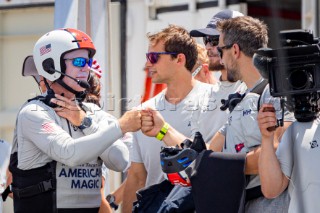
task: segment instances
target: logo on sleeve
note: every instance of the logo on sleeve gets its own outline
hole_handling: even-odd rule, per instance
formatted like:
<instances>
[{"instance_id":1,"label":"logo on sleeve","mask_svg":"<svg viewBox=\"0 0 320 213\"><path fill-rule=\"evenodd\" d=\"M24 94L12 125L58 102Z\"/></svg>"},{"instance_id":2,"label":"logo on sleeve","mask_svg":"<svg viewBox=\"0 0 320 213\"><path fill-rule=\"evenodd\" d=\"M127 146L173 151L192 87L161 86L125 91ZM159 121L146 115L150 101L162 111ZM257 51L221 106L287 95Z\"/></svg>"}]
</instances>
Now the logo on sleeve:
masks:
<instances>
[{"instance_id":1,"label":"logo on sleeve","mask_svg":"<svg viewBox=\"0 0 320 213\"><path fill-rule=\"evenodd\" d=\"M310 143L312 149L318 147L318 144L316 140L314 140L311 142Z\"/></svg>"},{"instance_id":2,"label":"logo on sleeve","mask_svg":"<svg viewBox=\"0 0 320 213\"><path fill-rule=\"evenodd\" d=\"M238 143L240 144L236 144L235 147L236 152L239 153L244 147L244 143Z\"/></svg>"}]
</instances>

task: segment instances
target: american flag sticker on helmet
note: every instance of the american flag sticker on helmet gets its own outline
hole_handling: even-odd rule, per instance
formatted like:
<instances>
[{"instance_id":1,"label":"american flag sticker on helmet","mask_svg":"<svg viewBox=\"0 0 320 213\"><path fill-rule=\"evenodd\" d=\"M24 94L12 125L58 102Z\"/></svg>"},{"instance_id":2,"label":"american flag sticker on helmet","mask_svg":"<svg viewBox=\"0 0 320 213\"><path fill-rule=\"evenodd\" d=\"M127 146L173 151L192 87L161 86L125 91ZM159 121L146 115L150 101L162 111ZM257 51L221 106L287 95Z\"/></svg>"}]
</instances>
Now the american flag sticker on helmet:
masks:
<instances>
[{"instance_id":1,"label":"american flag sticker on helmet","mask_svg":"<svg viewBox=\"0 0 320 213\"><path fill-rule=\"evenodd\" d=\"M40 54L41 56L47 53L51 52L51 44L47 44L47 45L41 47L40 50Z\"/></svg>"}]
</instances>

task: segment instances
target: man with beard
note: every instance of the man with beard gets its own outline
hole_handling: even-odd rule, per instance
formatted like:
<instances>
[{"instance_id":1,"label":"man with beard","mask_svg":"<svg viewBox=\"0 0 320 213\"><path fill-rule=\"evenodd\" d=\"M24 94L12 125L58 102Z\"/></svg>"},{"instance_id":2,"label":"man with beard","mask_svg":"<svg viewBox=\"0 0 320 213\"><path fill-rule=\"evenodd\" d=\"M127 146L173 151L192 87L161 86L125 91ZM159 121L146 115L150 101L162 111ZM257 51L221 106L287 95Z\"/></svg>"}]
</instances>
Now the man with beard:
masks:
<instances>
[{"instance_id":1,"label":"man with beard","mask_svg":"<svg viewBox=\"0 0 320 213\"><path fill-rule=\"evenodd\" d=\"M225 68L223 64L220 63L220 58L217 50L217 46L219 42L219 31L217 31L216 26L218 21L221 20L233 18L240 16L243 16L243 14L237 11L226 9L215 14L207 25L206 28L200 29L191 30L189 34L193 37L202 37L203 39L204 44L207 50L207 54L209 59L209 70L213 72L221 72L220 81L222 85L223 86L231 85L230 84L227 79L227 73Z\"/></svg>"},{"instance_id":2,"label":"man with beard","mask_svg":"<svg viewBox=\"0 0 320 213\"><path fill-rule=\"evenodd\" d=\"M219 80L217 83L219 90L217 93L217 97L216 101L220 104L222 99L227 99L229 94L238 93L243 93L246 89L246 85L239 80L227 79L227 70L224 65L220 63L220 57L218 53L217 47L219 42L219 37L220 33L216 28L218 21L222 20L231 19L236 17L243 16L243 14L237 11L227 9L219 12L214 15L209 22L205 28L192 30L190 32L191 37L202 37L206 48L209 61L208 66L210 71L215 72L219 72L220 70L221 75Z\"/></svg>"},{"instance_id":3,"label":"man with beard","mask_svg":"<svg viewBox=\"0 0 320 213\"><path fill-rule=\"evenodd\" d=\"M287 192L276 198L268 200L261 193L260 181L258 169L258 161L261 149L261 134L258 127L257 114L260 106L268 100L273 99L274 103L281 103L275 98L271 98L269 87L261 76L259 72L252 62L253 55L256 50L267 47L268 37L267 26L259 20L248 16L234 18L231 20L225 20L218 22L217 27L220 33L219 44L217 47L221 60L227 70L227 79L231 81L240 80L246 84L248 89L243 96L243 98L229 115L228 121L224 127L226 134L215 135L210 147L214 151L221 151L231 153L246 153L246 174L251 176L247 185L246 212L259 212L263 209L264 212L287 212L288 202ZM291 124L294 119L292 114L285 112L284 122L283 126L269 131L275 131L274 150L278 146L280 138L287 127ZM256 92L259 87L264 89L262 93L258 94ZM281 110L279 105L275 106L276 111Z\"/></svg>"},{"instance_id":4,"label":"man with beard","mask_svg":"<svg viewBox=\"0 0 320 213\"><path fill-rule=\"evenodd\" d=\"M268 40L267 26L257 19L246 16L223 20L218 22L217 27L220 31L219 44L217 47L221 60L227 71L227 79L230 81L241 80L249 87L241 97L242 99L230 113L226 124L216 133L211 142L210 149L217 152L222 151L226 153L246 153L246 159L245 172L250 178L247 183L246 192L246 212L279 212L287 212L288 202L288 197L286 192L274 199L269 200L264 197L261 192L260 181L258 174L258 161L261 148L261 134L258 126L257 115L260 104L271 98L269 88L257 69L253 65L252 60L254 52L259 49L267 46ZM164 123L164 119L160 117L158 113L153 111L152 116L148 118L144 113L142 116L142 131L150 136L155 133L159 132ZM181 143L185 138L170 126L163 139L166 145L174 146ZM285 113L284 121L284 126L276 129L274 134L275 148L276 150L280 137L293 120L292 114ZM259 94L256 89L260 87L263 92ZM275 109L279 110L281 106L275 106ZM151 131L150 126L155 126ZM149 131L144 131L145 127Z\"/></svg>"}]
</instances>

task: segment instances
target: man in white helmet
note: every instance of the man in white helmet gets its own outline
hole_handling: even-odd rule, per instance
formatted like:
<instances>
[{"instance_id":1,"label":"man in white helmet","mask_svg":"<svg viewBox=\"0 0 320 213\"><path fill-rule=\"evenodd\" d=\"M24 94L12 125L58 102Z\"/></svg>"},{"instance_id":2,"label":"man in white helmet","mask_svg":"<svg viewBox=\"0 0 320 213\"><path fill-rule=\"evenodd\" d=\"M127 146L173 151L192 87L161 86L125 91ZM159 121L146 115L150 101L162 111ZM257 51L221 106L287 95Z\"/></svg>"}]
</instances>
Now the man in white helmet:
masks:
<instances>
[{"instance_id":1,"label":"man in white helmet","mask_svg":"<svg viewBox=\"0 0 320 213\"><path fill-rule=\"evenodd\" d=\"M107 149L118 139L122 137L124 133L139 130L141 123L139 111L129 111L121 118L117 120L109 116L105 116L103 111L98 109L96 105L82 102L85 96L85 90L90 86L87 82L93 55L95 54L95 48L89 36L77 29L59 29L47 33L38 40L33 51L35 65L39 75L43 77L47 90L45 94L30 100L22 106L17 118L10 164L10 170L13 176L12 189L14 197L14 212L98 212L101 200L100 194L101 180L101 169L102 161L108 162L108 154Z\"/></svg>"}]
</instances>

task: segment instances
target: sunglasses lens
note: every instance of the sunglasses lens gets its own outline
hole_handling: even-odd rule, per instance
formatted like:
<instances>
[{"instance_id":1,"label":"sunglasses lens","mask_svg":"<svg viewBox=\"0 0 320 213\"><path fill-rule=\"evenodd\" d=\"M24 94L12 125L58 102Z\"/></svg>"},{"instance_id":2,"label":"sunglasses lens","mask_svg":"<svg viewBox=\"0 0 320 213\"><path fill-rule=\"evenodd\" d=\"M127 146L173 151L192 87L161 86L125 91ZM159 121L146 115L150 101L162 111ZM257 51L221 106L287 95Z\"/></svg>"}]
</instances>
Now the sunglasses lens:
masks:
<instances>
[{"instance_id":1,"label":"sunglasses lens","mask_svg":"<svg viewBox=\"0 0 320 213\"><path fill-rule=\"evenodd\" d=\"M90 58L87 63L89 67L92 67L93 60L94 59Z\"/></svg>"},{"instance_id":2,"label":"sunglasses lens","mask_svg":"<svg viewBox=\"0 0 320 213\"><path fill-rule=\"evenodd\" d=\"M217 46L219 42L219 39L217 37L205 36L207 37L203 37L203 41L206 46L207 44L208 43L212 46Z\"/></svg>"},{"instance_id":3,"label":"sunglasses lens","mask_svg":"<svg viewBox=\"0 0 320 213\"><path fill-rule=\"evenodd\" d=\"M156 53L147 53L146 55L148 60L149 60L151 64L153 64L157 63L158 59L158 54Z\"/></svg>"},{"instance_id":4,"label":"sunglasses lens","mask_svg":"<svg viewBox=\"0 0 320 213\"><path fill-rule=\"evenodd\" d=\"M74 58L73 61L73 65L77 67L84 67L86 64L86 59L84 58Z\"/></svg>"},{"instance_id":5,"label":"sunglasses lens","mask_svg":"<svg viewBox=\"0 0 320 213\"><path fill-rule=\"evenodd\" d=\"M85 66L87 63L90 68L92 65L93 60L92 58L88 59L80 57L76 58L74 58L73 61L73 65L77 67L85 67Z\"/></svg>"}]
</instances>

